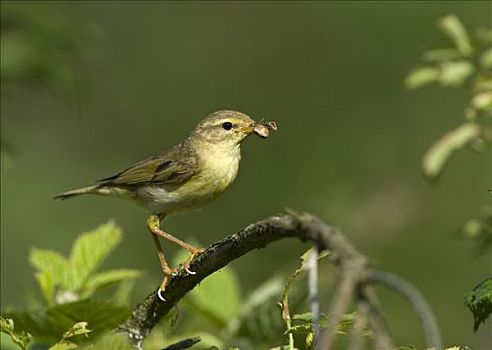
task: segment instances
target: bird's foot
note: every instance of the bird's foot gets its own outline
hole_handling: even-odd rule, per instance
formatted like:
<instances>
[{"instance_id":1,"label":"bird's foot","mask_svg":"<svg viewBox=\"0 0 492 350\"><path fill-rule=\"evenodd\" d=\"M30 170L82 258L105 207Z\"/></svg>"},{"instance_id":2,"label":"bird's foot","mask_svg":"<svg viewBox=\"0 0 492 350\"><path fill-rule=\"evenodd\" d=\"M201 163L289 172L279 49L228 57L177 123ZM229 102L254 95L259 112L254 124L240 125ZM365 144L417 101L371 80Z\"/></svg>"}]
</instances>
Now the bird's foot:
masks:
<instances>
[{"instance_id":1,"label":"bird's foot","mask_svg":"<svg viewBox=\"0 0 492 350\"><path fill-rule=\"evenodd\" d=\"M157 291L157 296L161 301L165 302L166 300L163 295L163 293L165 290L170 277L178 274L178 270L176 269L166 268L168 269L163 270L163 274L164 274L162 281Z\"/></svg>"},{"instance_id":2,"label":"bird's foot","mask_svg":"<svg viewBox=\"0 0 492 350\"><path fill-rule=\"evenodd\" d=\"M182 268L188 275L194 275L197 273L196 272L191 270L190 267L191 264L196 257L200 254L206 250L202 248L198 248L194 247L193 251L190 251L192 255L183 263Z\"/></svg>"}]
</instances>

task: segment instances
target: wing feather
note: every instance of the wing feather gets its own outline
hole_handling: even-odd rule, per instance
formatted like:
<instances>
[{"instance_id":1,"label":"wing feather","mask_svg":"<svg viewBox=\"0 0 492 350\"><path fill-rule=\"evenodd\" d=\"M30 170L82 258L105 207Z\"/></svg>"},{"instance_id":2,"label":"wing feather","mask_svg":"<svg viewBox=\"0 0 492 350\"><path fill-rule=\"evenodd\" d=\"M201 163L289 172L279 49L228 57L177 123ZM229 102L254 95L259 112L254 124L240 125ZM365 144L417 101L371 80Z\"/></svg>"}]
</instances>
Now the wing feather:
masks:
<instances>
[{"instance_id":1,"label":"wing feather","mask_svg":"<svg viewBox=\"0 0 492 350\"><path fill-rule=\"evenodd\" d=\"M185 182L191 178L196 172L196 157L193 153L193 150L183 144L179 144L168 151L159 155L150 157L133 165L126 169L112 176L99 180L96 184L108 186L128 186L149 183L170 184L180 184Z\"/></svg>"}]
</instances>

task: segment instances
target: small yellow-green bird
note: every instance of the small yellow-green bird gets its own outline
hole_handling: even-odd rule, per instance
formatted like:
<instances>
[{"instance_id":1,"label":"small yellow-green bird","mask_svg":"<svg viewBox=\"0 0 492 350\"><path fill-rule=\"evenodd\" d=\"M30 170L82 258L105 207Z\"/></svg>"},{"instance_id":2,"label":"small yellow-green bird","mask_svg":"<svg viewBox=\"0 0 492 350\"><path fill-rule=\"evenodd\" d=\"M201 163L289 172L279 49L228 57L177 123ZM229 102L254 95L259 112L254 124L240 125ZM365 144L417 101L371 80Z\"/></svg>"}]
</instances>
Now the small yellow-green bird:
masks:
<instances>
[{"instance_id":1,"label":"small yellow-green bird","mask_svg":"<svg viewBox=\"0 0 492 350\"><path fill-rule=\"evenodd\" d=\"M139 162L116 174L98 181L93 185L58 194L55 198L64 199L83 194L92 194L122 198L132 201L152 212L147 221L147 227L150 231L157 249L164 276L158 291L159 298L164 300L162 295L169 277L175 271L167 264L159 239L159 235L179 245L189 251L193 256L183 265L187 272L193 274L188 267L194 257L204 250L188 244L162 230L159 225L165 216L172 213L198 208L214 200L226 190L234 180L238 172L240 159L240 144L248 135L255 133L264 138L268 137L269 130L277 130L274 122L257 123L246 114L230 110L220 110L209 115L199 123L186 139L168 150Z\"/></svg>"}]
</instances>

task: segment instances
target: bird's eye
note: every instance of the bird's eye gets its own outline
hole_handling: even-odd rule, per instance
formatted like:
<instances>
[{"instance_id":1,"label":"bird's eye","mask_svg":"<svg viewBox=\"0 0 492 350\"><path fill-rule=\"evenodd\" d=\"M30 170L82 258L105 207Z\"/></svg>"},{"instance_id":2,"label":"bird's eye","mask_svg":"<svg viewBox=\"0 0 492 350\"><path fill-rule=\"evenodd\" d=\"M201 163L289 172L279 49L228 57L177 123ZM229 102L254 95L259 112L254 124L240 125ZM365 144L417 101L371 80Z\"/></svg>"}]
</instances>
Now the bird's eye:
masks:
<instances>
[{"instance_id":1,"label":"bird's eye","mask_svg":"<svg viewBox=\"0 0 492 350\"><path fill-rule=\"evenodd\" d=\"M224 122L222 125L222 127L224 130L228 130L232 129L233 126L231 122Z\"/></svg>"}]
</instances>

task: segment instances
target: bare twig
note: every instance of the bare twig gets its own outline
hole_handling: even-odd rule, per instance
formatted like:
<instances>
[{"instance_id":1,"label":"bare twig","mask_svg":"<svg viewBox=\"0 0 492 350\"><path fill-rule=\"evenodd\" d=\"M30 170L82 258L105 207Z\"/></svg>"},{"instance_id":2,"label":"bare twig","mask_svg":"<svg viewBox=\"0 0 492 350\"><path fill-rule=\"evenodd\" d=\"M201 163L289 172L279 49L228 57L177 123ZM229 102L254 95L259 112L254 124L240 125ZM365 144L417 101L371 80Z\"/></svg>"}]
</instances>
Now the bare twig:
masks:
<instances>
[{"instance_id":1,"label":"bare twig","mask_svg":"<svg viewBox=\"0 0 492 350\"><path fill-rule=\"evenodd\" d=\"M328 225L312 215L289 212L289 214L279 214L250 225L212 245L194 259L189 268L197 274L190 275L183 271L170 278L164 294L165 302L158 299L155 292L148 295L144 301L136 307L132 314L117 330L132 340L136 348L140 347L144 339L161 318L166 315L181 298L205 278L251 250L262 248L277 240L296 237L303 241L311 241L318 250L328 249L333 260L340 268L340 283L331 304L328 326L320 340L323 345L322 349L328 349L333 343L337 325L341 317L348 309L353 300L363 310L369 327L373 330L375 348L383 350L392 348L391 337L381 316L376 298L372 292L371 281L387 285L392 284L381 281L367 263L367 259L354 248L338 230Z\"/></svg>"},{"instance_id":2,"label":"bare twig","mask_svg":"<svg viewBox=\"0 0 492 350\"><path fill-rule=\"evenodd\" d=\"M359 302L357 306L357 316L352 330L350 336L349 346L349 350L360 350L363 345L363 332L367 325L368 314L369 312L367 303L361 303Z\"/></svg>"},{"instance_id":3,"label":"bare twig","mask_svg":"<svg viewBox=\"0 0 492 350\"><path fill-rule=\"evenodd\" d=\"M421 321L426 337L427 347L429 348L442 349L442 342L437 321L432 310L426 300L414 285L398 276L390 273L379 271L372 271L369 278L371 282L383 285L392 289L407 299L411 304Z\"/></svg>"},{"instance_id":4,"label":"bare twig","mask_svg":"<svg viewBox=\"0 0 492 350\"><path fill-rule=\"evenodd\" d=\"M318 294L318 259L319 255L318 248L315 246L311 251L308 260L308 284L309 300L312 318L312 326L314 337L313 346L314 344L314 349L318 349L319 344L320 340L320 312Z\"/></svg>"},{"instance_id":5,"label":"bare twig","mask_svg":"<svg viewBox=\"0 0 492 350\"><path fill-rule=\"evenodd\" d=\"M376 297L369 285L363 284L359 286L358 303L365 305L368 311L368 323L373 335L373 348L380 350L390 350L394 349L393 341L392 341L390 333L382 316L379 305Z\"/></svg>"}]
</instances>

